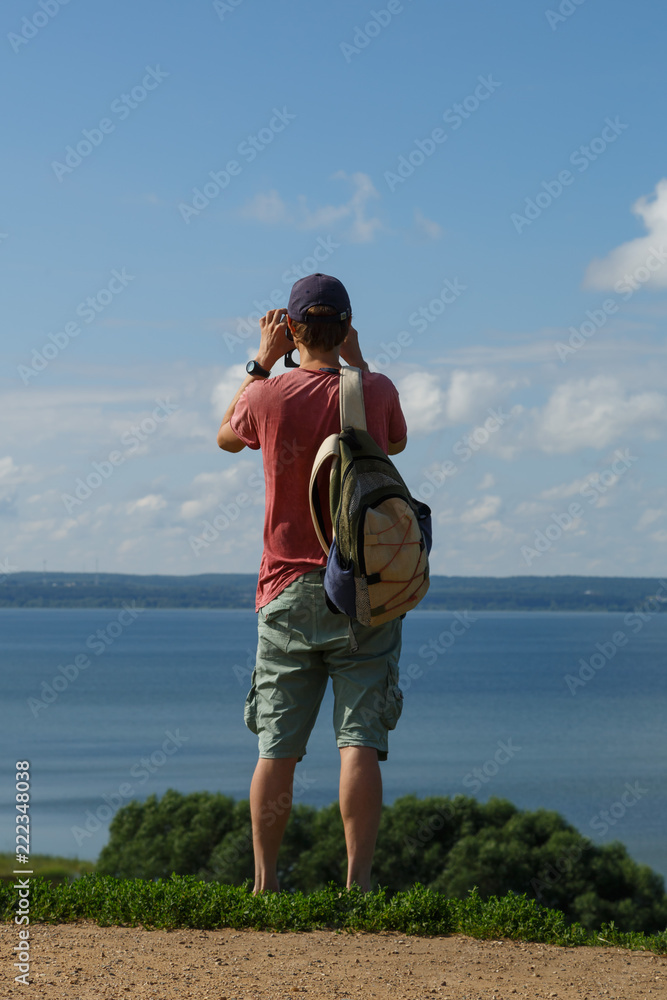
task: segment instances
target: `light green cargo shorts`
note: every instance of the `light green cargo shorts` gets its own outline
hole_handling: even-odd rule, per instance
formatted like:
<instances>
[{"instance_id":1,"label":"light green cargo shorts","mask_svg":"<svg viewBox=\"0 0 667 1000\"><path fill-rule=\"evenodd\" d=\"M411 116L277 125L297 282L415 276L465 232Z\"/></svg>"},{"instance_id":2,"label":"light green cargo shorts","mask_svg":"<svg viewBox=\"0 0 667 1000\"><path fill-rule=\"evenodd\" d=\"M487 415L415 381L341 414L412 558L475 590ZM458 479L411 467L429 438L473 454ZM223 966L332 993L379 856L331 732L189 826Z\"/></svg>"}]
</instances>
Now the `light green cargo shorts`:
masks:
<instances>
[{"instance_id":1,"label":"light green cargo shorts","mask_svg":"<svg viewBox=\"0 0 667 1000\"><path fill-rule=\"evenodd\" d=\"M366 627L344 615L333 614L326 605L321 571L314 571L301 576L258 612L258 646L256 662L244 711L245 724L259 737L259 756L266 758L303 758L328 681L332 677L334 700L333 722L338 747L367 746L377 749L379 760L387 760L388 730L394 729L402 711L403 697L398 684L402 621L397 619L376 627Z\"/></svg>"}]
</instances>

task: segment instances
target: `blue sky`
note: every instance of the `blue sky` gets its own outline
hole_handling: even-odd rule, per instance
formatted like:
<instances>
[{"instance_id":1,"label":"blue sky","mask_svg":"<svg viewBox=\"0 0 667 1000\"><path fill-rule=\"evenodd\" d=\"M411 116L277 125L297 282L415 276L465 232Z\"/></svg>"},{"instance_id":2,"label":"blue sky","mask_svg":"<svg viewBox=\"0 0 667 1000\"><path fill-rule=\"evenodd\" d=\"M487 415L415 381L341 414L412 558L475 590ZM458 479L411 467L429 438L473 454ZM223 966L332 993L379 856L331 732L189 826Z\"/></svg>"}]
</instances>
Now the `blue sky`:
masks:
<instances>
[{"instance_id":1,"label":"blue sky","mask_svg":"<svg viewBox=\"0 0 667 1000\"><path fill-rule=\"evenodd\" d=\"M414 492L429 500L435 514L434 572L448 574L529 574L663 575L667 547L666 480L667 165L661 123L666 13L657 6L620 2L400 3L274 4L261 0L192 4L21 0L2 7L0 78L4 96L5 178L0 224L3 300L0 447L0 570L94 570L142 573L253 572L260 564L262 515L261 459L256 453L224 454L214 444L219 421L258 342L249 317L270 299L286 304L292 279L313 269L336 274L348 288L367 360L397 382L408 421L410 446L397 463Z\"/></svg>"}]
</instances>

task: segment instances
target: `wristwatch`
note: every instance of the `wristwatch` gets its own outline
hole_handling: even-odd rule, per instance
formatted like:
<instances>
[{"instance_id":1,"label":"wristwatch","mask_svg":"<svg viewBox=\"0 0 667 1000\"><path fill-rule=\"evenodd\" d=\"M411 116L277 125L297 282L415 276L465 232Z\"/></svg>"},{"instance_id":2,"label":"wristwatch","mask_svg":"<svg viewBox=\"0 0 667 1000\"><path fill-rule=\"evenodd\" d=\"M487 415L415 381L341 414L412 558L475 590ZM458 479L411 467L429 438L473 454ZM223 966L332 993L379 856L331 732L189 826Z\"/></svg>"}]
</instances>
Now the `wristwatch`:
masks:
<instances>
[{"instance_id":1,"label":"wristwatch","mask_svg":"<svg viewBox=\"0 0 667 1000\"><path fill-rule=\"evenodd\" d=\"M262 367L256 360L250 360L246 366L246 370L249 375L258 376L265 379L270 377L271 372Z\"/></svg>"}]
</instances>

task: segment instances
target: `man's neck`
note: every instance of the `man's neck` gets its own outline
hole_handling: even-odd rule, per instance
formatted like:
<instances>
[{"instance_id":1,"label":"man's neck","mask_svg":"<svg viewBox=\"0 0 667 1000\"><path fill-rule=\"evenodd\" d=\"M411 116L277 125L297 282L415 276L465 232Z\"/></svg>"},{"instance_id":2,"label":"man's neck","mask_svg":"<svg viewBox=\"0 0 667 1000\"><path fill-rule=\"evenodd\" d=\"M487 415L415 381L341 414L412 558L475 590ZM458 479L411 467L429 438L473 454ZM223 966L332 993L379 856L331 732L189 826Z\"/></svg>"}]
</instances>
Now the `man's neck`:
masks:
<instances>
[{"instance_id":1,"label":"man's neck","mask_svg":"<svg viewBox=\"0 0 667 1000\"><path fill-rule=\"evenodd\" d=\"M328 352L316 351L311 351L303 345L299 345L300 362L299 367L311 370L317 370L321 368L331 368L340 369L341 365L338 348Z\"/></svg>"}]
</instances>

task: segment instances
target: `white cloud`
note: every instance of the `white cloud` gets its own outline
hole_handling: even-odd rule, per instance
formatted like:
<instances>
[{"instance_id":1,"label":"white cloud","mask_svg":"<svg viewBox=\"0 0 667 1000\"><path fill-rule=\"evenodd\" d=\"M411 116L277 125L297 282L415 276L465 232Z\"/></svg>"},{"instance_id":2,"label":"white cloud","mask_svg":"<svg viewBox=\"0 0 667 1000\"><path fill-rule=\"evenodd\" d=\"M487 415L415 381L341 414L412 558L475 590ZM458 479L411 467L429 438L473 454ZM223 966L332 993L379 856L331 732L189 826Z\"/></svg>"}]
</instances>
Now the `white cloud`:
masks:
<instances>
[{"instance_id":1,"label":"white cloud","mask_svg":"<svg viewBox=\"0 0 667 1000\"><path fill-rule=\"evenodd\" d=\"M485 370L456 370L452 374L447 392L446 413L448 421L452 424L472 422L477 419L484 410L498 400L515 383L506 383L503 387L495 374Z\"/></svg>"},{"instance_id":2,"label":"white cloud","mask_svg":"<svg viewBox=\"0 0 667 1000\"><path fill-rule=\"evenodd\" d=\"M6 455L0 459L0 498L5 498L13 495L18 487L26 483L31 483L37 481L45 475L31 465L18 466L11 455Z\"/></svg>"},{"instance_id":3,"label":"white cloud","mask_svg":"<svg viewBox=\"0 0 667 1000\"><path fill-rule=\"evenodd\" d=\"M547 505L533 500L526 500L519 503L516 507L514 512L518 518L525 519L532 518L543 515L544 511L549 509Z\"/></svg>"},{"instance_id":4,"label":"white cloud","mask_svg":"<svg viewBox=\"0 0 667 1000\"><path fill-rule=\"evenodd\" d=\"M488 409L502 401L517 384L516 380L502 380L495 374L484 369L452 371L447 388L442 383L443 373L417 369L397 380L402 406L407 419L409 433L426 433L446 427L482 422L489 416ZM513 409L512 415L519 410Z\"/></svg>"},{"instance_id":5,"label":"white cloud","mask_svg":"<svg viewBox=\"0 0 667 1000\"><path fill-rule=\"evenodd\" d=\"M299 195L294 205L288 205L276 190L258 194L241 209L242 216L267 225L290 225L301 230L321 230L332 229L342 225L347 226L343 233L346 239L354 243L371 242L383 227L379 217L368 216L369 202L380 197L369 175L358 171L350 175L338 170L331 179L349 182L353 189L349 200L336 205L332 204L311 208L305 195Z\"/></svg>"},{"instance_id":6,"label":"white cloud","mask_svg":"<svg viewBox=\"0 0 667 1000\"><path fill-rule=\"evenodd\" d=\"M445 425L446 393L440 384L440 379L436 373L422 372L414 372L401 379L398 385L400 394L401 406L406 419L409 435L415 434L428 433Z\"/></svg>"},{"instance_id":7,"label":"white cloud","mask_svg":"<svg viewBox=\"0 0 667 1000\"><path fill-rule=\"evenodd\" d=\"M228 368L213 388L210 398L215 418L221 421L231 402L246 376L245 363L239 363Z\"/></svg>"},{"instance_id":8,"label":"white cloud","mask_svg":"<svg viewBox=\"0 0 667 1000\"><path fill-rule=\"evenodd\" d=\"M509 540L515 535L512 529L502 523L501 521L492 519L484 522L480 526L488 533L489 541L496 543Z\"/></svg>"},{"instance_id":9,"label":"white cloud","mask_svg":"<svg viewBox=\"0 0 667 1000\"><path fill-rule=\"evenodd\" d=\"M61 525L53 530L50 535L51 540L56 541L61 541L68 537L73 530L77 527L77 523L76 519L68 518L61 523Z\"/></svg>"},{"instance_id":10,"label":"white cloud","mask_svg":"<svg viewBox=\"0 0 667 1000\"><path fill-rule=\"evenodd\" d=\"M104 450L107 442L117 447L116 432L127 430L130 421L148 417L155 407L160 389L153 384L120 389L109 386L69 386L61 388L34 385L28 390L17 390L0 394L0 440L8 444L19 444L24 447L27 440L33 445L48 441L61 441L66 434L89 441L91 454L95 455ZM119 430L109 433L114 421ZM170 397L169 392L163 390L161 398ZM138 408L130 410L130 405L139 403Z\"/></svg>"},{"instance_id":11,"label":"white cloud","mask_svg":"<svg viewBox=\"0 0 667 1000\"><path fill-rule=\"evenodd\" d=\"M131 515L138 512L155 512L163 509L167 506L167 502L163 496L156 494L150 494L126 504L126 514Z\"/></svg>"},{"instance_id":12,"label":"white cloud","mask_svg":"<svg viewBox=\"0 0 667 1000\"><path fill-rule=\"evenodd\" d=\"M496 481L494 475L491 473L486 473L481 481L476 488L481 491L487 490L493 487Z\"/></svg>"},{"instance_id":13,"label":"white cloud","mask_svg":"<svg viewBox=\"0 0 667 1000\"><path fill-rule=\"evenodd\" d=\"M414 222L417 235L432 241L440 239L443 233L443 229L438 223L433 220L429 219L422 213L420 209L416 208L414 212Z\"/></svg>"},{"instance_id":14,"label":"white cloud","mask_svg":"<svg viewBox=\"0 0 667 1000\"><path fill-rule=\"evenodd\" d=\"M632 275L640 267L647 273L640 272L635 278L645 287L662 288L667 286L667 178L663 178L656 186L654 198L650 201L644 196L640 197L632 207L633 213L641 218L648 234L624 243L609 253L606 258L593 260L588 267L584 281L584 287L603 290L613 288L616 282L622 281L626 275Z\"/></svg>"},{"instance_id":15,"label":"white cloud","mask_svg":"<svg viewBox=\"0 0 667 1000\"><path fill-rule=\"evenodd\" d=\"M651 391L627 393L616 378L601 375L587 380L583 379L571 380L556 387L543 410L533 411L529 416L536 445L547 453L568 453L585 447L602 448L619 442L628 431L642 434L645 438L655 440L660 435L660 428L667 420L667 397L659 392Z\"/></svg>"},{"instance_id":16,"label":"white cloud","mask_svg":"<svg viewBox=\"0 0 667 1000\"><path fill-rule=\"evenodd\" d=\"M581 494L581 490L590 483L593 477L588 476L566 483L561 484L543 491L538 495L540 499L548 501L566 499L577 494Z\"/></svg>"},{"instance_id":17,"label":"white cloud","mask_svg":"<svg viewBox=\"0 0 667 1000\"><path fill-rule=\"evenodd\" d=\"M647 508L649 509L644 510L636 525L636 530L642 530L652 524L657 520L664 516L665 511L661 509Z\"/></svg>"},{"instance_id":18,"label":"white cloud","mask_svg":"<svg viewBox=\"0 0 667 1000\"><path fill-rule=\"evenodd\" d=\"M180 504L179 515L186 521L212 516L218 513L218 505L229 506L230 502L237 503L239 496L249 498L241 505L248 506L263 504L264 496L261 471L257 464L247 460L237 460L232 466L216 472L207 472L196 475L188 490L191 498Z\"/></svg>"},{"instance_id":19,"label":"white cloud","mask_svg":"<svg viewBox=\"0 0 667 1000\"><path fill-rule=\"evenodd\" d=\"M274 189L266 193L258 193L242 210L243 216L264 224L273 225L292 222L287 206L277 191Z\"/></svg>"},{"instance_id":20,"label":"white cloud","mask_svg":"<svg viewBox=\"0 0 667 1000\"><path fill-rule=\"evenodd\" d=\"M487 521L495 516L502 505L502 501L499 496L487 495L480 501L469 500L467 505L460 517L460 521L464 524L477 524Z\"/></svg>"}]
</instances>

